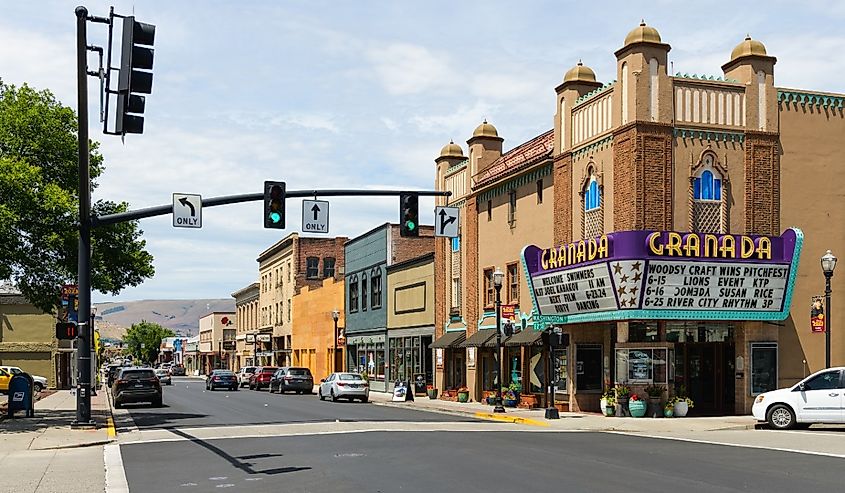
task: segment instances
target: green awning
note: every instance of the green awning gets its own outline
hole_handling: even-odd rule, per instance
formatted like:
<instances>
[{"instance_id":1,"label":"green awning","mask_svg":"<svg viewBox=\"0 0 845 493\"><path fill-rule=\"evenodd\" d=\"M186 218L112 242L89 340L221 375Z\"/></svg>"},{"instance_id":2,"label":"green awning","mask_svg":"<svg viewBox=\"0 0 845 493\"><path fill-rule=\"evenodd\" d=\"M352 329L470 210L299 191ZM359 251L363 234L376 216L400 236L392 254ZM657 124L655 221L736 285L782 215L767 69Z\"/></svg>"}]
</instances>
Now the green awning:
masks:
<instances>
[{"instance_id":1,"label":"green awning","mask_svg":"<svg viewBox=\"0 0 845 493\"><path fill-rule=\"evenodd\" d=\"M460 344L465 340L466 336L466 331L456 331L454 332L447 332L442 336L433 342L430 346L432 348L439 348L460 347Z\"/></svg>"}]
</instances>

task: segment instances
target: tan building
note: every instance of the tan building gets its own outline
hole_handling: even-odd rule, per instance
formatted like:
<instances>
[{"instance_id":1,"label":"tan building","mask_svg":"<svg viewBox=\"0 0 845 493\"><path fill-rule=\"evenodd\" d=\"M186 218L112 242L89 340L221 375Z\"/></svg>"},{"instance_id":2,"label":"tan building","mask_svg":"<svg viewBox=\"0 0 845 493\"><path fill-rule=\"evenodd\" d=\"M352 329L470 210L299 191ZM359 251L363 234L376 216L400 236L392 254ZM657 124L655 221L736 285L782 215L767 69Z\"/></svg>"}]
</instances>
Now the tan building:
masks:
<instances>
[{"instance_id":1,"label":"tan building","mask_svg":"<svg viewBox=\"0 0 845 493\"><path fill-rule=\"evenodd\" d=\"M272 343L268 349L264 341L259 342L259 351L264 343L263 355L272 350L272 358L259 357L259 363L280 366L291 364L292 332L295 315L293 311L293 298L302 286L319 287L323 279L330 278L340 279L343 274L345 237L327 238L302 237L297 233L292 233L260 254L257 260L259 264L259 337L266 338L267 333L272 335Z\"/></svg>"},{"instance_id":2,"label":"tan building","mask_svg":"<svg viewBox=\"0 0 845 493\"><path fill-rule=\"evenodd\" d=\"M446 390L466 383L477 400L483 390L495 388L494 333L496 291L491 275L497 267L504 273L500 297L518 330L557 327L569 336L569 346L554 350L556 402L573 410L596 410L604 385L619 383L642 393L646 384L668 386L670 394L684 391L696 402L697 413L747 413L756 394L792 382L824 366L824 335L809 331L810 298L823 293L824 281L818 261L826 249L843 250L843 229L830 219L845 208L835 167L839 156L833 145L845 134L845 95L776 87L774 73L775 60L759 41L746 38L733 50L718 77L668 73L670 47L653 27L642 24L631 31L616 54L617 66L612 82L600 83L591 69L579 62L557 87L553 128L503 153L503 140L492 125L484 121L468 141L468 159L457 144L446 145L437 159L437 188L454 192L449 202L462 208L461 237L451 242L439 240L436 248L437 298L437 342L438 386ZM525 392L542 398L549 352L537 347L536 335L528 332L505 341L503 385L517 380ZM748 274L658 278L658 270L685 265L667 258L677 254L709 268L745 266L753 254L743 249L732 264L733 243L756 247L769 240L777 251L758 257L767 269ZM716 242L726 249L707 257L704 249L675 250L675 242ZM833 365L844 363L845 338L833 333ZM833 327L845 320L845 311L830 313ZM620 269L649 269L635 280ZM842 277L833 276L833 293L845 287ZM802 249L804 261L780 256ZM563 273L574 282L563 284L549 275ZM602 281L579 279L575 271L598 276ZM644 292L666 282L659 295ZM790 226L803 229L803 236L790 232ZM776 287L759 292L758 283ZM737 291L720 291L723 282Z\"/></svg>"},{"instance_id":3,"label":"tan building","mask_svg":"<svg viewBox=\"0 0 845 493\"><path fill-rule=\"evenodd\" d=\"M292 330L292 365L310 368L315 381L319 381L335 371L342 371L342 359L344 340L342 334L344 326L344 283L331 278L321 280L321 286L317 288L303 286L293 298L294 313L309 314L297 319ZM333 317L334 311L339 316L336 324ZM334 333L337 325L337 335Z\"/></svg>"},{"instance_id":4,"label":"tan building","mask_svg":"<svg viewBox=\"0 0 845 493\"><path fill-rule=\"evenodd\" d=\"M256 341L259 325L259 301L260 283L253 283L231 294L236 304L237 321L236 342L236 356L233 371L238 371L241 367L253 365L255 360L254 355L257 345Z\"/></svg>"},{"instance_id":5,"label":"tan building","mask_svg":"<svg viewBox=\"0 0 845 493\"><path fill-rule=\"evenodd\" d=\"M5 287L0 294L0 365L20 367L24 372L42 376L48 379L48 385L51 389L61 385L63 377L68 380L65 384L69 383L69 375L63 375L70 366L71 350L60 351L55 335L56 316L45 313L31 304L15 290Z\"/></svg>"},{"instance_id":6,"label":"tan building","mask_svg":"<svg viewBox=\"0 0 845 493\"><path fill-rule=\"evenodd\" d=\"M431 345L434 335L434 252L387 266L387 320L388 358L387 379L391 383L400 380L411 382L418 391L424 392L426 386L434 383L434 365L432 359Z\"/></svg>"},{"instance_id":7,"label":"tan building","mask_svg":"<svg viewBox=\"0 0 845 493\"><path fill-rule=\"evenodd\" d=\"M237 316L235 312L213 312L199 319L199 342L198 349L201 363L199 367L202 374L206 374L215 369L232 369L236 358L235 350L236 346Z\"/></svg>"}]
</instances>

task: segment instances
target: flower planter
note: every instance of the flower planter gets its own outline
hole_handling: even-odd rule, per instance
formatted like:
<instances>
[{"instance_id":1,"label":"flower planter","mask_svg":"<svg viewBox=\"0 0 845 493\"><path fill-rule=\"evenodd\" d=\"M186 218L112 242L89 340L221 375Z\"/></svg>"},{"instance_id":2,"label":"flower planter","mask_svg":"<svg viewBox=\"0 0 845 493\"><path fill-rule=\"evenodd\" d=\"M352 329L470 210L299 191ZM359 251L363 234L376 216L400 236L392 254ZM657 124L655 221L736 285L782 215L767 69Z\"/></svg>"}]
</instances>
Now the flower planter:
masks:
<instances>
[{"instance_id":1,"label":"flower planter","mask_svg":"<svg viewBox=\"0 0 845 493\"><path fill-rule=\"evenodd\" d=\"M619 417L623 417L630 416L629 408L628 404L629 404L629 397L617 397L617 400L615 408L615 416Z\"/></svg>"},{"instance_id":2,"label":"flower planter","mask_svg":"<svg viewBox=\"0 0 845 493\"><path fill-rule=\"evenodd\" d=\"M468 402L469 398L469 392L458 392L457 396L458 400L458 402L464 403Z\"/></svg>"},{"instance_id":3,"label":"flower planter","mask_svg":"<svg viewBox=\"0 0 845 493\"><path fill-rule=\"evenodd\" d=\"M641 417L645 416L647 407L645 401L641 400L634 401L629 401L628 406L630 416L635 417Z\"/></svg>"},{"instance_id":4,"label":"flower planter","mask_svg":"<svg viewBox=\"0 0 845 493\"><path fill-rule=\"evenodd\" d=\"M663 417L662 407L660 397L649 397L648 404L647 415L653 418L659 418Z\"/></svg>"},{"instance_id":5,"label":"flower planter","mask_svg":"<svg viewBox=\"0 0 845 493\"><path fill-rule=\"evenodd\" d=\"M669 418L673 417L673 409L671 408L664 408L664 409L663 413L664 417Z\"/></svg>"},{"instance_id":6,"label":"flower planter","mask_svg":"<svg viewBox=\"0 0 845 493\"><path fill-rule=\"evenodd\" d=\"M427 394L429 398L430 399L434 400L437 399L438 395L438 390L436 389L427 389Z\"/></svg>"},{"instance_id":7,"label":"flower planter","mask_svg":"<svg viewBox=\"0 0 845 493\"><path fill-rule=\"evenodd\" d=\"M508 399L506 398L502 400L505 407L516 407L519 401L516 399Z\"/></svg>"},{"instance_id":8,"label":"flower planter","mask_svg":"<svg viewBox=\"0 0 845 493\"><path fill-rule=\"evenodd\" d=\"M537 397L533 394L521 394L518 406L521 408L532 409L538 407L538 401Z\"/></svg>"},{"instance_id":9,"label":"flower planter","mask_svg":"<svg viewBox=\"0 0 845 493\"><path fill-rule=\"evenodd\" d=\"M675 417L685 417L688 412L688 404L684 401L679 401L674 404L673 412Z\"/></svg>"},{"instance_id":10,"label":"flower planter","mask_svg":"<svg viewBox=\"0 0 845 493\"><path fill-rule=\"evenodd\" d=\"M608 403L607 399L603 398L600 401L600 410L603 415L608 417L616 415L615 409L615 405Z\"/></svg>"}]
</instances>

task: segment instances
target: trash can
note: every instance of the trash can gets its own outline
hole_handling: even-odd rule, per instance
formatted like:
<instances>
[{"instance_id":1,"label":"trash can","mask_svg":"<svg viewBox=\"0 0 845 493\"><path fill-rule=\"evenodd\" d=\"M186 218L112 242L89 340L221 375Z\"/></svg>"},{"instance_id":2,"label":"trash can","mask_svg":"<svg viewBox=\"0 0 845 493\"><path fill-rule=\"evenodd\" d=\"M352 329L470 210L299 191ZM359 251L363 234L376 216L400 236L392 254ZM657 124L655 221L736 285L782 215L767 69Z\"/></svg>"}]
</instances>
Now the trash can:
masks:
<instances>
[{"instance_id":1,"label":"trash can","mask_svg":"<svg viewBox=\"0 0 845 493\"><path fill-rule=\"evenodd\" d=\"M14 418L15 411L25 411L25 417L34 417L34 398L33 396L34 382L33 378L27 373L22 373L12 377L9 384L7 413L9 418Z\"/></svg>"}]
</instances>

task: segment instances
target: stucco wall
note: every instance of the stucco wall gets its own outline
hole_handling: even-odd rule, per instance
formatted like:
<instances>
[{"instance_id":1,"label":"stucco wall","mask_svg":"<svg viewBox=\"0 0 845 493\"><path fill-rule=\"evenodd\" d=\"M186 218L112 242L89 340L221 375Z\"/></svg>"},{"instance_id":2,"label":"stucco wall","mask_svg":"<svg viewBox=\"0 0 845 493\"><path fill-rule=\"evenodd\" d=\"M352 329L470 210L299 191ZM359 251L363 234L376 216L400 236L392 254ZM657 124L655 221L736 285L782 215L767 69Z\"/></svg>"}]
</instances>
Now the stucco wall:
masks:
<instances>
[{"instance_id":1,"label":"stucco wall","mask_svg":"<svg viewBox=\"0 0 845 493\"><path fill-rule=\"evenodd\" d=\"M392 329L412 327L430 326L434 325L434 265L433 260L424 263L390 271L387 276L388 294L388 313L387 324L388 330Z\"/></svg>"},{"instance_id":2,"label":"stucco wall","mask_svg":"<svg viewBox=\"0 0 845 493\"><path fill-rule=\"evenodd\" d=\"M293 299L294 309L298 313L308 315L299 317L293 327L292 338L293 364L308 367L311 371L316 381L326 377L333 369L331 365L331 356L334 346L334 321L332 317L332 311L336 309L340 312L338 323L338 328L343 328L345 324L344 315L344 283L340 281L336 282L332 279L325 279L320 288L313 289L308 286L303 287ZM339 348L339 353L344 349Z\"/></svg>"}]
</instances>

